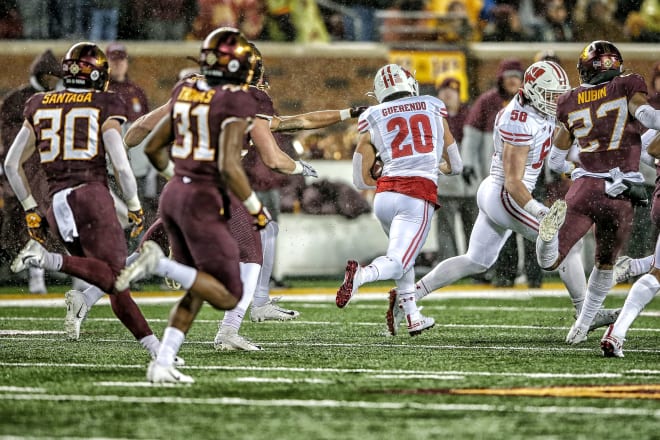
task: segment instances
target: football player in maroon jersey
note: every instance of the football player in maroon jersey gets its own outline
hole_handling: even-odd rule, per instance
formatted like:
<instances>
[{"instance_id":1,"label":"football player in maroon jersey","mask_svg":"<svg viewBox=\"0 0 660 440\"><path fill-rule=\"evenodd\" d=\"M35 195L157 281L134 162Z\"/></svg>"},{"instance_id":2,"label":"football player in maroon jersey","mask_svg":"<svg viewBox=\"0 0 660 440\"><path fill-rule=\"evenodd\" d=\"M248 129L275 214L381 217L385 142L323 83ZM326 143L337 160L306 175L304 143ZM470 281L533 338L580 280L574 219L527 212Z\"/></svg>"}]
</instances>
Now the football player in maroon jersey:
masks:
<instances>
[{"instance_id":1,"label":"football player in maroon jersey","mask_svg":"<svg viewBox=\"0 0 660 440\"><path fill-rule=\"evenodd\" d=\"M115 94L106 92L108 77L108 63L104 52L94 44L84 42L73 45L67 52L62 62L64 90L34 94L27 102L24 111L25 120L8 153L5 165L8 179L24 210L29 233L32 238L12 263L11 269L15 272L34 266L65 273L93 284L109 294L113 312L149 352L155 357L160 344L127 289L116 289L114 283L127 258L127 246L123 231L115 214L113 201L108 188L106 168L106 152L114 165L133 224L133 233L137 235L143 227L143 216L134 178L121 140L121 125L125 120L123 104ZM31 192L32 182L28 182L22 166L36 149L48 182L51 205L47 212L48 225L61 241L70 255L49 252L40 244L45 242L46 221ZM84 316L88 307L83 303L73 303L67 291L65 298L67 305L67 316ZM79 339L79 320L66 320L65 330L69 339Z\"/></svg>"},{"instance_id":2,"label":"football player in maroon jersey","mask_svg":"<svg viewBox=\"0 0 660 440\"><path fill-rule=\"evenodd\" d=\"M613 283L613 264L630 234L634 203L643 203L647 197L642 185L644 181L639 169L641 150L641 126L660 129L660 110L655 110L648 104L646 83L640 75L633 73L624 73L622 55L612 42L599 40L588 44L577 59L581 85L559 97L557 104L557 117L559 124L550 158L550 168L559 173L571 172L573 182L564 200L557 200L541 223L537 243L537 256L540 266L548 270L556 269L580 238L595 225L595 265L589 278L584 303L577 319L567 335L566 343L574 345L586 340L589 327ZM574 165L566 161L568 150L575 141L578 145L580 166L572 170Z\"/></svg>"}]
</instances>

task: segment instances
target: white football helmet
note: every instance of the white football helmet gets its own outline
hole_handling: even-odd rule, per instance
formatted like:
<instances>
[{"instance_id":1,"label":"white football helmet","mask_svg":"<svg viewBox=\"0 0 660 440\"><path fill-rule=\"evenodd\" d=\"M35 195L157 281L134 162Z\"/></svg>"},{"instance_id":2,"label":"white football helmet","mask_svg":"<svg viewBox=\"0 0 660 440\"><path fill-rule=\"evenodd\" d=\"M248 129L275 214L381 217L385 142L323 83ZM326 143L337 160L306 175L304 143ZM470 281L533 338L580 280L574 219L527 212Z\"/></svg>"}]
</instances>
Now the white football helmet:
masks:
<instances>
[{"instance_id":1,"label":"white football helmet","mask_svg":"<svg viewBox=\"0 0 660 440\"><path fill-rule=\"evenodd\" d=\"M410 72L396 64L389 64L379 69L374 79L374 90L372 94L381 104L388 96L396 93L407 92L415 96L419 96L419 90L418 83Z\"/></svg>"},{"instance_id":2,"label":"white football helmet","mask_svg":"<svg viewBox=\"0 0 660 440\"><path fill-rule=\"evenodd\" d=\"M557 105L556 102L558 97L570 89L569 79L564 69L558 64L552 61L539 61L529 66L525 72L522 89L523 96L540 112L551 117L555 117Z\"/></svg>"}]
</instances>

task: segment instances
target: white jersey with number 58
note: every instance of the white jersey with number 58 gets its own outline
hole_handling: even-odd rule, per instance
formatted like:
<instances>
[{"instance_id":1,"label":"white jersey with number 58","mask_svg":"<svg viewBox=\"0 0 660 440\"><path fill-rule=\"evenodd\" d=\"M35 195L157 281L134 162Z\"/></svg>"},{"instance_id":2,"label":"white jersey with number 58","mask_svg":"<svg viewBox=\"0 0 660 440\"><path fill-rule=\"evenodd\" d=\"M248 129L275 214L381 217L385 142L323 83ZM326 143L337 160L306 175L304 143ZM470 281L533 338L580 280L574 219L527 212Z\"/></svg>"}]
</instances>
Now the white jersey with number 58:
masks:
<instances>
[{"instance_id":1,"label":"white jersey with number 58","mask_svg":"<svg viewBox=\"0 0 660 440\"><path fill-rule=\"evenodd\" d=\"M549 120L544 116L535 111L530 105L521 105L517 96L503 109L499 113L496 117L493 136L494 140L494 152L491 164L490 173L493 180L500 184L504 184L504 172L502 160L502 155L505 142L515 147L529 147L528 154L523 181L527 189L532 193L539 175L542 169L543 163L552 146L552 137L555 125L554 120Z\"/></svg>"},{"instance_id":2,"label":"white jersey with number 58","mask_svg":"<svg viewBox=\"0 0 660 440\"><path fill-rule=\"evenodd\" d=\"M393 100L370 107L359 117L358 128L359 133L369 132L372 142L384 164L382 176L393 177L425 177L437 185L438 164L441 159L444 147L443 143L444 133L442 118L447 116L447 111L443 102L435 97L425 95Z\"/></svg>"}]
</instances>

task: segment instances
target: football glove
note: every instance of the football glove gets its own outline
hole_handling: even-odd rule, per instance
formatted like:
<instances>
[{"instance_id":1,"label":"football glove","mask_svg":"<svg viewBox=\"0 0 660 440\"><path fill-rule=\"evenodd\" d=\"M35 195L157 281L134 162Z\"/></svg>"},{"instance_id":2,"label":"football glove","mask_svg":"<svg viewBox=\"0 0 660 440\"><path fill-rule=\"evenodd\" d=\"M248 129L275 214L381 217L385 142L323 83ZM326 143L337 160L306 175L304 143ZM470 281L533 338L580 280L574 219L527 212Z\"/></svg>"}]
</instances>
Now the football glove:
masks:
<instances>
[{"instance_id":1,"label":"football glove","mask_svg":"<svg viewBox=\"0 0 660 440\"><path fill-rule=\"evenodd\" d=\"M43 219L41 215L35 208L25 211L25 218L28 230L29 237L44 245L47 237L47 223Z\"/></svg>"},{"instance_id":2,"label":"football glove","mask_svg":"<svg viewBox=\"0 0 660 440\"><path fill-rule=\"evenodd\" d=\"M132 226L130 234L130 238L135 238L139 236L142 232L144 228L144 213L142 207L137 210L131 211L130 209L128 212L128 218L129 222Z\"/></svg>"},{"instance_id":3,"label":"football glove","mask_svg":"<svg viewBox=\"0 0 660 440\"><path fill-rule=\"evenodd\" d=\"M317 178L318 177L318 173L316 169L311 166L311 164L301 160L297 161L302 165L303 168L301 174L303 176L308 176Z\"/></svg>"},{"instance_id":4,"label":"football glove","mask_svg":"<svg viewBox=\"0 0 660 440\"><path fill-rule=\"evenodd\" d=\"M264 229L269 222L273 220L267 208L263 205L261 205L260 210L255 213L250 213L254 218L253 224L256 230L260 230Z\"/></svg>"},{"instance_id":5,"label":"football glove","mask_svg":"<svg viewBox=\"0 0 660 440\"><path fill-rule=\"evenodd\" d=\"M356 118L360 116L368 107L369 106L356 106L350 108L350 117L352 118Z\"/></svg>"}]
</instances>

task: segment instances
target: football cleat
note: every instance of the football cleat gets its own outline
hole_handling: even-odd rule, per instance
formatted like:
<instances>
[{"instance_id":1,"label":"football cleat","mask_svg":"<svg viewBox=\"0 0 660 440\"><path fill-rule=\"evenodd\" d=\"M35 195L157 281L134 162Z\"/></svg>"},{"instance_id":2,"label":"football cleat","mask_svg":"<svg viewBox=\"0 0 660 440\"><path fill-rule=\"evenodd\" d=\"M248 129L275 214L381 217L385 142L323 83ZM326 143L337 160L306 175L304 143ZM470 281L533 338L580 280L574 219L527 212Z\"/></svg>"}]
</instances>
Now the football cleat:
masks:
<instances>
[{"instance_id":1,"label":"football cleat","mask_svg":"<svg viewBox=\"0 0 660 440\"><path fill-rule=\"evenodd\" d=\"M271 299L265 304L261 306L252 306L250 312L251 321L256 322L262 322L270 320L277 320L282 321L295 319L301 314L297 311L283 308L278 303L281 297L276 297Z\"/></svg>"},{"instance_id":2,"label":"football cleat","mask_svg":"<svg viewBox=\"0 0 660 440\"><path fill-rule=\"evenodd\" d=\"M623 358L624 354L622 349L623 343L626 339L621 339L613 335L613 325L610 325L600 342L600 347L602 351L604 357L616 357Z\"/></svg>"},{"instance_id":3,"label":"football cleat","mask_svg":"<svg viewBox=\"0 0 660 440\"><path fill-rule=\"evenodd\" d=\"M136 260L128 266L123 269L117 277L115 284L115 288L120 292L128 288L132 282L153 274L157 266L160 259L165 257L163 252L159 245L154 241L148 240L140 247L140 254Z\"/></svg>"},{"instance_id":4,"label":"football cleat","mask_svg":"<svg viewBox=\"0 0 660 440\"><path fill-rule=\"evenodd\" d=\"M561 200L557 200L553 204L547 214L544 216L539 225L539 238L545 242L550 242L564 223L567 209L567 205L565 201Z\"/></svg>"},{"instance_id":5,"label":"football cleat","mask_svg":"<svg viewBox=\"0 0 660 440\"><path fill-rule=\"evenodd\" d=\"M79 340L80 337L81 325L88 313L89 309L85 302L84 296L81 291L74 290L70 290L65 293L66 314L64 326L66 337L70 340Z\"/></svg>"},{"instance_id":6,"label":"football cleat","mask_svg":"<svg viewBox=\"0 0 660 440\"><path fill-rule=\"evenodd\" d=\"M43 246L35 240L30 239L27 243L21 250L12 262L11 267L11 271L15 273L20 272L30 267L41 267L46 251L47 252Z\"/></svg>"},{"instance_id":7,"label":"football cleat","mask_svg":"<svg viewBox=\"0 0 660 440\"><path fill-rule=\"evenodd\" d=\"M588 329L583 327L579 327L573 324L566 338L566 343L570 345L576 345L583 342L587 340Z\"/></svg>"},{"instance_id":8,"label":"football cleat","mask_svg":"<svg viewBox=\"0 0 660 440\"><path fill-rule=\"evenodd\" d=\"M419 313L419 318L412 321L410 315L406 316L408 332L411 337L416 336L420 334L424 331L431 329L435 324L435 320L431 317L425 317Z\"/></svg>"},{"instance_id":9,"label":"football cleat","mask_svg":"<svg viewBox=\"0 0 660 440\"><path fill-rule=\"evenodd\" d=\"M160 365L155 361L151 361L147 371L146 377L149 382L156 383L172 383L191 384L195 382L193 378L178 371L174 366L166 367Z\"/></svg>"},{"instance_id":10,"label":"football cleat","mask_svg":"<svg viewBox=\"0 0 660 440\"><path fill-rule=\"evenodd\" d=\"M246 351L258 351L262 350L261 346L257 345L240 335L238 333L235 329L227 327L221 327L216 335L214 342L214 348L219 351L221 350Z\"/></svg>"},{"instance_id":11,"label":"football cleat","mask_svg":"<svg viewBox=\"0 0 660 440\"><path fill-rule=\"evenodd\" d=\"M343 283L338 290L336 296L336 305L340 308L344 308L358 291L358 286L355 281L360 269L358 262L354 260L348 260L345 272L345 278Z\"/></svg>"},{"instance_id":12,"label":"football cleat","mask_svg":"<svg viewBox=\"0 0 660 440\"><path fill-rule=\"evenodd\" d=\"M391 289L389 293L388 302L389 300L388 309L386 315L386 319L388 331L390 335L395 336L398 331L398 327L405 317L405 314L402 307L398 303L397 293L396 289Z\"/></svg>"},{"instance_id":13,"label":"football cleat","mask_svg":"<svg viewBox=\"0 0 660 440\"><path fill-rule=\"evenodd\" d=\"M182 358L178 356L175 356L173 362L173 366L176 367L180 367L185 366L185 360ZM151 357L152 361L156 361L157 355L157 353L151 353Z\"/></svg>"},{"instance_id":14,"label":"football cleat","mask_svg":"<svg viewBox=\"0 0 660 440\"><path fill-rule=\"evenodd\" d=\"M617 259L613 269L614 275L615 284L618 284L626 282L634 276L631 267L632 258L628 256L622 256Z\"/></svg>"},{"instance_id":15,"label":"football cleat","mask_svg":"<svg viewBox=\"0 0 660 440\"><path fill-rule=\"evenodd\" d=\"M590 326L588 331L590 332L598 328L613 324L617 319L621 311L620 307L619 309L599 309L596 314Z\"/></svg>"}]
</instances>

